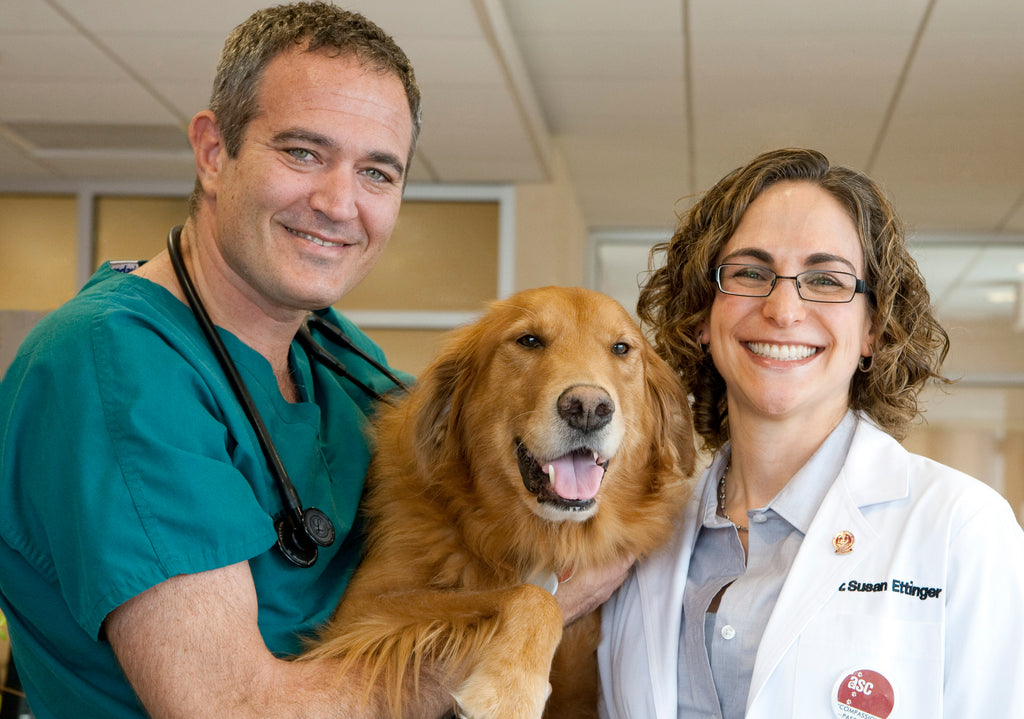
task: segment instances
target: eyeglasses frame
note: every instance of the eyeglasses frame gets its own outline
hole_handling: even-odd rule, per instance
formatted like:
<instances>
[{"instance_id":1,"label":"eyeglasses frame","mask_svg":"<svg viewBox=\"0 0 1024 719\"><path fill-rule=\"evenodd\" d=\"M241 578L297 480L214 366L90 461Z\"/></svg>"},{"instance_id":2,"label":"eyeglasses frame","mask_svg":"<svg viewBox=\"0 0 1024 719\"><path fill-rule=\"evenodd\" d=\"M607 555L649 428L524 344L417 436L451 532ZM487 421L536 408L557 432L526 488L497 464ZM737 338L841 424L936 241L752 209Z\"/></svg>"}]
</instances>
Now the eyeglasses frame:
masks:
<instances>
[{"instance_id":1,"label":"eyeglasses frame","mask_svg":"<svg viewBox=\"0 0 1024 719\"><path fill-rule=\"evenodd\" d=\"M854 290L849 299L841 300L812 299L804 296L801 292L801 284L798 278L808 273L819 272L829 272L820 270L806 270L794 276L783 276L764 266L744 263L723 263L713 269L713 279L719 291L726 295L762 298L768 297L774 290L779 279L793 280L799 298L804 301L827 304L846 304L853 301L857 294L871 295L871 289L863 279L857 278L855 274L843 271L834 271L837 273L851 276L855 278ZM750 267L765 271L773 275L773 279L767 292L763 294L754 294L731 292L725 290L722 285L721 276L721 269L728 266L735 267Z\"/></svg>"}]
</instances>

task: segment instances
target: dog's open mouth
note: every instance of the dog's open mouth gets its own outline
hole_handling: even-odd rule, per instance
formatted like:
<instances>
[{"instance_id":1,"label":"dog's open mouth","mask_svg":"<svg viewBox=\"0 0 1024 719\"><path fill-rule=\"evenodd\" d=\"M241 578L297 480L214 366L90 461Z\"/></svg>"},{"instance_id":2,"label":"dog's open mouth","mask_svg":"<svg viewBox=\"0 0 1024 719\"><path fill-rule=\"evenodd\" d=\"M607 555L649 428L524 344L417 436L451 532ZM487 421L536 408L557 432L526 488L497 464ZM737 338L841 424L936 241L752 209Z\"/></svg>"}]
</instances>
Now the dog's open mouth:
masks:
<instances>
[{"instance_id":1,"label":"dog's open mouth","mask_svg":"<svg viewBox=\"0 0 1024 719\"><path fill-rule=\"evenodd\" d=\"M537 496L539 502L556 504L561 508L573 511L583 511L594 505L605 472L611 460L602 460L596 451L586 448L581 448L558 458L541 462L532 456L521 440L516 440L516 451L518 466L526 489Z\"/></svg>"}]
</instances>

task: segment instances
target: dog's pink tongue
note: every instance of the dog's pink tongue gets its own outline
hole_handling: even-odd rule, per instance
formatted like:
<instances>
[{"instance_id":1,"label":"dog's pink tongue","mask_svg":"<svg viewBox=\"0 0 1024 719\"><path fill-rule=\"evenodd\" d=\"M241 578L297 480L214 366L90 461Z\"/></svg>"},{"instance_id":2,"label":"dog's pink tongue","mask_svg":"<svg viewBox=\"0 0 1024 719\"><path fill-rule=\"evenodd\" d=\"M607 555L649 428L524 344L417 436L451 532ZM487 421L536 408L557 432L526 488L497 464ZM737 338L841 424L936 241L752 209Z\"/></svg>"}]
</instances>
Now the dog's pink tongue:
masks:
<instances>
[{"instance_id":1,"label":"dog's pink tongue","mask_svg":"<svg viewBox=\"0 0 1024 719\"><path fill-rule=\"evenodd\" d=\"M554 469L552 484L555 492L564 499L571 500L590 500L598 493L605 469L596 463L591 455L584 453L573 453L554 460L543 467L544 471L550 475L550 468Z\"/></svg>"}]
</instances>

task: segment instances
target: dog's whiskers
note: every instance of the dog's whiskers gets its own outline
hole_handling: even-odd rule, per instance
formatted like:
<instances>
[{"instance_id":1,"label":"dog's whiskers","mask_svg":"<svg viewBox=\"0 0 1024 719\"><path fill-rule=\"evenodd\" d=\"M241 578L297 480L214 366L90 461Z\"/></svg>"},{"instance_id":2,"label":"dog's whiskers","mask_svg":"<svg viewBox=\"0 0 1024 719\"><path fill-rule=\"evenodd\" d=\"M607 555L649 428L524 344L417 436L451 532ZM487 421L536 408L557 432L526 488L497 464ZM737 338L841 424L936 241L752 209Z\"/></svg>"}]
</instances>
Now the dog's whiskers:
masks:
<instances>
[{"instance_id":1,"label":"dog's whiskers","mask_svg":"<svg viewBox=\"0 0 1024 719\"><path fill-rule=\"evenodd\" d=\"M537 410L525 410L519 414L512 417L512 420L518 420L524 417L537 413Z\"/></svg>"}]
</instances>

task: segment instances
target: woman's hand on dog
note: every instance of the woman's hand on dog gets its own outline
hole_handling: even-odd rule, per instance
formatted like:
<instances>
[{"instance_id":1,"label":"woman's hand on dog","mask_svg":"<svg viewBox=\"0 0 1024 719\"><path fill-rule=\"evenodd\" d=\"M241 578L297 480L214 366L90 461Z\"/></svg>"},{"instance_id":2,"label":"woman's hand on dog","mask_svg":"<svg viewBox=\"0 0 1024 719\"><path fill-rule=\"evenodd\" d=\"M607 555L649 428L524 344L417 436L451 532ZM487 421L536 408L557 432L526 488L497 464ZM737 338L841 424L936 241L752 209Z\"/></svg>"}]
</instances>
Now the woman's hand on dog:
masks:
<instances>
[{"instance_id":1,"label":"woman's hand on dog","mask_svg":"<svg viewBox=\"0 0 1024 719\"><path fill-rule=\"evenodd\" d=\"M635 557L629 556L607 566L577 572L567 580L559 584L555 597L562 611L564 621L566 625L593 611L606 601L617 588L622 584L635 561Z\"/></svg>"}]
</instances>

